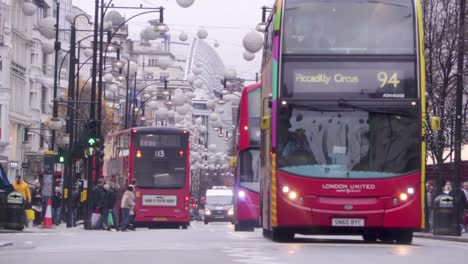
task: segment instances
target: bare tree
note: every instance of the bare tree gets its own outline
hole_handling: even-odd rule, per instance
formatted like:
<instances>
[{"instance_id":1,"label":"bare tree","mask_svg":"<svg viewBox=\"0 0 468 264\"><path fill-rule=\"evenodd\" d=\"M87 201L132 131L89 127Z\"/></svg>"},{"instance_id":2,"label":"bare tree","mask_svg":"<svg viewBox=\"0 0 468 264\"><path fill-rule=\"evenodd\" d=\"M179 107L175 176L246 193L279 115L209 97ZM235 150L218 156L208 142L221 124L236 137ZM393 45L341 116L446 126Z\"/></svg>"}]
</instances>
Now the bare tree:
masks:
<instances>
[{"instance_id":1,"label":"bare tree","mask_svg":"<svg viewBox=\"0 0 468 264\"><path fill-rule=\"evenodd\" d=\"M441 131L432 131L429 125L427 129L428 154L437 164L441 164L448 158L450 154L444 155L444 151L447 147L452 153L454 148L450 139L453 132L452 125L455 112L455 98L456 80L458 21L457 17L458 11L458 7L457 0L424 0L424 7L425 47L426 67L427 111L426 122L430 125L430 116L437 116L441 118Z\"/></svg>"},{"instance_id":2,"label":"bare tree","mask_svg":"<svg viewBox=\"0 0 468 264\"><path fill-rule=\"evenodd\" d=\"M432 131L430 126L426 126L427 138L427 154L430 159L434 160L437 168L444 163L454 153L454 139L453 141L456 101L457 61L459 23L459 0L424 0L423 5L424 18L425 38L426 77L427 97L427 110L426 123L430 125L430 117L437 116L441 118L441 131ZM443 181L441 173L437 173L439 187Z\"/></svg>"}]
</instances>

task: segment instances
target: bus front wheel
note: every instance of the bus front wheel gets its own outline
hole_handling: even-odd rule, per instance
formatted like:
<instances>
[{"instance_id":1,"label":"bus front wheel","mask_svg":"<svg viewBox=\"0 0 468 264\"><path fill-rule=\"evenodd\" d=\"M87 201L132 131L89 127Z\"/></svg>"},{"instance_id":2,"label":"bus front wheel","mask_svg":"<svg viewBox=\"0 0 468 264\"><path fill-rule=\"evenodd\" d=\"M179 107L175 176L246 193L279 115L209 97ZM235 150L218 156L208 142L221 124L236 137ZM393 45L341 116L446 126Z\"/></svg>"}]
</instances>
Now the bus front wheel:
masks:
<instances>
[{"instance_id":1,"label":"bus front wheel","mask_svg":"<svg viewBox=\"0 0 468 264\"><path fill-rule=\"evenodd\" d=\"M273 229L271 232L271 237L273 241L278 242L288 242L294 239L294 233L285 230L277 229Z\"/></svg>"},{"instance_id":2,"label":"bus front wheel","mask_svg":"<svg viewBox=\"0 0 468 264\"><path fill-rule=\"evenodd\" d=\"M409 231L402 231L397 234L395 239L397 244L403 244L408 245L412 243L413 237L413 232Z\"/></svg>"},{"instance_id":3,"label":"bus front wheel","mask_svg":"<svg viewBox=\"0 0 468 264\"><path fill-rule=\"evenodd\" d=\"M363 234L362 236L364 241L367 242L376 242L377 240L377 235L375 234Z\"/></svg>"}]
</instances>

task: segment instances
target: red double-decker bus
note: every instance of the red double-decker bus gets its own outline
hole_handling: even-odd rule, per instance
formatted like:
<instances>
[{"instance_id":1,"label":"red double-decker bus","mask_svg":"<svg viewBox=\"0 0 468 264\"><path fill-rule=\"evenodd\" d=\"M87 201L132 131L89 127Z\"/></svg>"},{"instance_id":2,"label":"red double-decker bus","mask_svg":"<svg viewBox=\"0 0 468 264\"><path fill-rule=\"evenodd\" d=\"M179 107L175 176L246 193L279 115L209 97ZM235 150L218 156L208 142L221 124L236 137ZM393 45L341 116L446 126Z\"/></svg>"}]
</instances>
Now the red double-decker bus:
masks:
<instances>
[{"instance_id":1,"label":"red double-decker bus","mask_svg":"<svg viewBox=\"0 0 468 264\"><path fill-rule=\"evenodd\" d=\"M255 227L259 225L259 216L260 166L260 109L261 85L258 83L245 87L242 91L239 107L238 121L237 126L237 164L235 176L234 187L235 198L234 199L234 215L235 231L253 231Z\"/></svg>"},{"instance_id":2,"label":"red double-decker bus","mask_svg":"<svg viewBox=\"0 0 468 264\"><path fill-rule=\"evenodd\" d=\"M264 235L276 241L290 240L297 234L359 234L367 241L381 240L407 244L412 243L413 233L424 228L425 140L425 75L422 9L420 0L376 0L372 1L352 0L277 0L266 24L262 72L262 148L261 215Z\"/></svg>"},{"instance_id":3,"label":"red double-decker bus","mask_svg":"<svg viewBox=\"0 0 468 264\"><path fill-rule=\"evenodd\" d=\"M160 127L138 127L128 129L108 135L105 140L104 173L106 180L114 183L121 193L132 183L135 187L136 204L135 209L136 214L134 222L137 227L147 227L170 226L181 227L185 230L190 223L190 179L189 132L183 129Z\"/></svg>"}]
</instances>

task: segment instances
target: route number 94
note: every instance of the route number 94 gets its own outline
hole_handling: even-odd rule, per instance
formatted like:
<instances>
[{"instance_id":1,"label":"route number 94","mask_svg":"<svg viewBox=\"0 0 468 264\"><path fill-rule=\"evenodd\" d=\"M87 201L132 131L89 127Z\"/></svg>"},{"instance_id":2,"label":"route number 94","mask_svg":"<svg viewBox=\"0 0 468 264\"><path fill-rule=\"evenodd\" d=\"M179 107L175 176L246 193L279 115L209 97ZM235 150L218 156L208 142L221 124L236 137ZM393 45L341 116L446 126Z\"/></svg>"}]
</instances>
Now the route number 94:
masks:
<instances>
[{"instance_id":1,"label":"route number 94","mask_svg":"<svg viewBox=\"0 0 468 264\"><path fill-rule=\"evenodd\" d=\"M377 74L377 78L380 83L380 88L383 88L388 85L393 85L394 88L397 88L401 81L400 80L397 72L391 73L393 74L389 74L386 72L380 72Z\"/></svg>"}]
</instances>

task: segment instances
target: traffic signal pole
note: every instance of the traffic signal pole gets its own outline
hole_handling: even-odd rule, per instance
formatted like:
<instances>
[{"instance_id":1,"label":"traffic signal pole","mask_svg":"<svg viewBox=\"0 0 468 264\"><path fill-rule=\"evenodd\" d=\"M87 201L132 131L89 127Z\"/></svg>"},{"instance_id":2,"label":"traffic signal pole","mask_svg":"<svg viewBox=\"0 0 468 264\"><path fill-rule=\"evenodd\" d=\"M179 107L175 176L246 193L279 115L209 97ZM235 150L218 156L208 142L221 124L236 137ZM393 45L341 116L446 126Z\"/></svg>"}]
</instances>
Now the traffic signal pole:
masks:
<instances>
[{"instance_id":1,"label":"traffic signal pole","mask_svg":"<svg viewBox=\"0 0 468 264\"><path fill-rule=\"evenodd\" d=\"M91 95L90 116L90 120L95 120L96 104L96 74L98 70L97 67L98 33L99 23L99 0L95 0L95 13L94 28L93 49L92 72ZM92 198L93 182L93 162L92 158L88 158L87 175L87 180L86 189L87 193L86 206L85 229L92 229L91 221L92 211L92 204L93 196Z\"/></svg>"}]
</instances>

